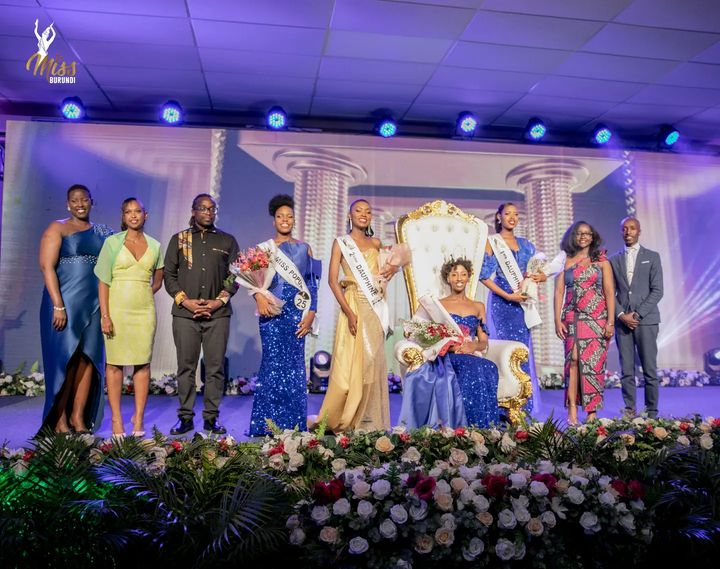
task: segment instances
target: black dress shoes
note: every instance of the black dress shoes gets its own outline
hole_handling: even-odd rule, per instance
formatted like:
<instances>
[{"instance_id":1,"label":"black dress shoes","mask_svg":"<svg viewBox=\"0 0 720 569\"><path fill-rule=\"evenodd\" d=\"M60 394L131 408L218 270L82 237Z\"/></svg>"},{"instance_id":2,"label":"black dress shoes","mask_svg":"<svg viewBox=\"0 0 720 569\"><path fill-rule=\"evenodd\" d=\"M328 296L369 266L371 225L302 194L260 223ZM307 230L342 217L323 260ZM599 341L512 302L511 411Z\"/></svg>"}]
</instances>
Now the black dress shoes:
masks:
<instances>
[{"instance_id":1,"label":"black dress shoes","mask_svg":"<svg viewBox=\"0 0 720 569\"><path fill-rule=\"evenodd\" d=\"M192 419L184 419L180 418L170 431L170 435L181 435L193 430L194 428L194 423Z\"/></svg>"},{"instance_id":2,"label":"black dress shoes","mask_svg":"<svg viewBox=\"0 0 720 569\"><path fill-rule=\"evenodd\" d=\"M221 435L226 434L227 432L226 428L221 425L217 423L217 418L215 418L210 420L206 419L203 426L204 430L211 432L212 434Z\"/></svg>"}]
</instances>

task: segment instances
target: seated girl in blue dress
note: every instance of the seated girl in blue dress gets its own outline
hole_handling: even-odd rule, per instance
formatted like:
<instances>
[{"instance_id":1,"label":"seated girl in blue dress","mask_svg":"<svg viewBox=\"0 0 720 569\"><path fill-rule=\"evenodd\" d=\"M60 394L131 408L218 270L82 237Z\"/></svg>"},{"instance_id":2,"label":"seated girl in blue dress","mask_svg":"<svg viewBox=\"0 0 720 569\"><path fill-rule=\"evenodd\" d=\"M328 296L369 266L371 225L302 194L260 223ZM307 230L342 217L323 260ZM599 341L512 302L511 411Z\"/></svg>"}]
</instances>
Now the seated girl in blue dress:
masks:
<instances>
[{"instance_id":1,"label":"seated girl in blue dress","mask_svg":"<svg viewBox=\"0 0 720 569\"><path fill-rule=\"evenodd\" d=\"M485 327L485 305L469 299L466 294L466 287L472 274L472 264L468 259L450 259L441 269L442 278L450 286L450 294L439 300L427 296L420 299L421 309L416 316L427 315L432 321L444 324L456 332L462 343L451 346L446 354L429 361L406 375L400 421L410 428L416 428L424 425L457 427L467 425L485 428L497 422L499 418L497 401L498 369L494 363L479 356L488 347L488 336Z\"/></svg>"}]
</instances>

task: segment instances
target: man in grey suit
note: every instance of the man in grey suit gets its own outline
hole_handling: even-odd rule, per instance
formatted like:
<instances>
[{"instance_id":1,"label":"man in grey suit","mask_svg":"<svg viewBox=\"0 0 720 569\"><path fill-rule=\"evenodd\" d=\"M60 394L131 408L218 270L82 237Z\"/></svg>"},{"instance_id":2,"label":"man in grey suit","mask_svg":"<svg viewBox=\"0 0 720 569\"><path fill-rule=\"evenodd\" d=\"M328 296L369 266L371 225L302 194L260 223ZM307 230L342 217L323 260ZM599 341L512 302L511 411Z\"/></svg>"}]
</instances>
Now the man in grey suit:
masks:
<instances>
[{"instance_id":1,"label":"man in grey suit","mask_svg":"<svg viewBox=\"0 0 720 569\"><path fill-rule=\"evenodd\" d=\"M652 418L657 417L658 409L659 387L657 375L657 341L660 319L658 304L663 295L663 279L661 262L658 253L642 247L638 242L641 232L640 223L635 217L628 217L622 220L622 230L625 249L610 257L615 283L616 344L618 348L622 374L622 393L626 415L634 416L636 411L635 358L636 350L642 367L645 384L644 392L646 413Z\"/></svg>"}]
</instances>

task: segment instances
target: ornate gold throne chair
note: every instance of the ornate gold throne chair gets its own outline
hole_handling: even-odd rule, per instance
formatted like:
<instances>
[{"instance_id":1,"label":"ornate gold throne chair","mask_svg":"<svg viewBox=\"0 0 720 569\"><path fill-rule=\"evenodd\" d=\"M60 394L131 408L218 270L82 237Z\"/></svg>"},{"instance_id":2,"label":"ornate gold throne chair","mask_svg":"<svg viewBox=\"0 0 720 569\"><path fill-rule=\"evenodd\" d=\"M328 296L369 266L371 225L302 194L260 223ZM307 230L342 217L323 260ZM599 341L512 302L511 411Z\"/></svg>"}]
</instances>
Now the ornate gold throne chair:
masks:
<instances>
[{"instance_id":1,"label":"ornate gold throne chair","mask_svg":"<svg viewBox=\"0 0 720 569\"><path fill-rule=\"evenodd\" d=\"M467 258L472 261L474 270L467 288L468 297L474 300L479 282L478 277L483 262L488 230L487 224L442 199L425 204L416 210L400 217L396 223L396 235L397 241L408 245L412 253L412 263L403 270L412 315L418 309L418 299L427 294L441 298L449 294L449 287L442 280L440 272L443 264L450 256ZM511 423L519 423L524 417L523 407L532 393L530 377L519 367L529 358L528 348L520 342L490 339L488 351L483 355L497 365L499 372L498 401L500 406L507 409ZM408 340L400 340L394 347L395 357L405 369L409 366L417 367L423 363L422 351L417 344Z\"/></svg>"}]
</instances>

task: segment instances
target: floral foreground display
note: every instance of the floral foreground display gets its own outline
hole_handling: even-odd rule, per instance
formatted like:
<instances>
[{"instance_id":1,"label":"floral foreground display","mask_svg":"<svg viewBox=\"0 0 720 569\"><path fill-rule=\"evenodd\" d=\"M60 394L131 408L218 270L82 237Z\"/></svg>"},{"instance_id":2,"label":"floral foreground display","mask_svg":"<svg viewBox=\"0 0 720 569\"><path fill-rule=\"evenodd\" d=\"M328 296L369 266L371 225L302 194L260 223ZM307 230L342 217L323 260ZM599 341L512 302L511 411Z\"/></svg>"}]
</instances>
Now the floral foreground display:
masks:
<instances>
[{"instance_id":1,"label":"floral foreground display","mask_svg":"<svg viewBox=\"0 0 720 569\"><path fill-rule=\"evenodd\" d=\"M720 420L694 418L683 420L603 420L563 431L556 422L536 423L519 430L484 429L404 430L335 436L322 432L277 432L260 443L239 443L231 438L172 440L157 432L149 439L100 440L90 436L53 435L37 440L33 449L0 449L0 567L122 567L126 566L227 567L259 561L270 567L453 567L660 567L675 555L682 554L684 563L701 563L716 556L720 523Z\"/></svg>"}]
</instances>

